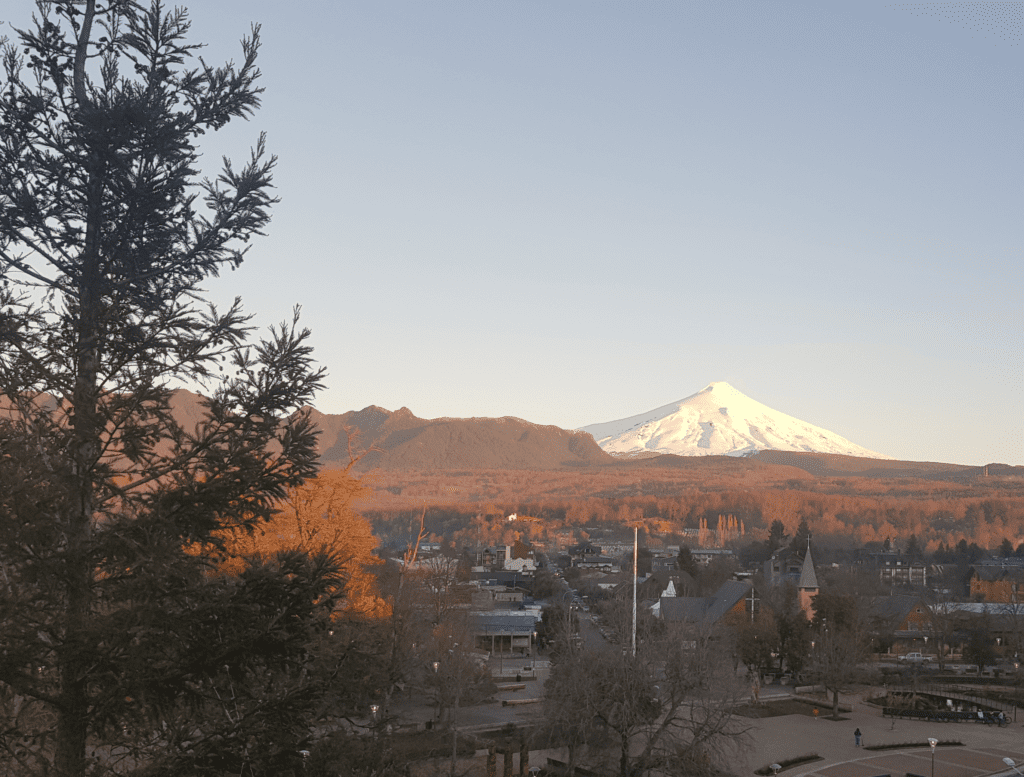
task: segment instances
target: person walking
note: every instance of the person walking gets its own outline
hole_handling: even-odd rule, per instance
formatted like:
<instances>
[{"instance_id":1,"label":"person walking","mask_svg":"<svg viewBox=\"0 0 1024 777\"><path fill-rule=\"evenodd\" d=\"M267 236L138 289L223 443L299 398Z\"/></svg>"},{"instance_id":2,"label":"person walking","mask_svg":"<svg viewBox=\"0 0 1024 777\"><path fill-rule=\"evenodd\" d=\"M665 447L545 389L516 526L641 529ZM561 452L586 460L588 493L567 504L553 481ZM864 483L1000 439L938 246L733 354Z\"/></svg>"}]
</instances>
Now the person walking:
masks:
<instances>
[{"instance_id":1,"label":"person walking","mask_svg":"<svg viewBox=\"0 0 1024 777\"><path fill-rule=\"evenodd\" d=\"M856 728L854 733L855 741L855 746L860 748L861 744L862 731L858 728Z\"/></svg>"}]
</instances>

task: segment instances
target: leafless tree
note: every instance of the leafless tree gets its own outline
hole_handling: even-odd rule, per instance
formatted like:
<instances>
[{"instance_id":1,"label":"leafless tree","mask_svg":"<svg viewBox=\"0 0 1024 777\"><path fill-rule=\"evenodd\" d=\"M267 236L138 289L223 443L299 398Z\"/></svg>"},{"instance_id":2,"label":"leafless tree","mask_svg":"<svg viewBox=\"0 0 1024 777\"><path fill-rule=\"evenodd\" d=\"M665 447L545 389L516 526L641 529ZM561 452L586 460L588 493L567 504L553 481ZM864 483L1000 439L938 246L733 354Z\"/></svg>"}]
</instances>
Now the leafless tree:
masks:
<instances>
[{"instance_id":1,"label":"leafless tree","mask_svg":"<svg viewBox=\"0 0 1024 777\"><path fill-rule=\"evenodd\" d=\"M451 733L452 747L451 751L450 774L454 777L456 770L458 731L458 710L476 688L482 684L490 684L489 672L479 664L472 650L472 630L467 618L461 613L450 613L446 621L435 627L430 647L435 657L429 664L433 676L428 675L434 690L438 713L438 724L446 724Z\"/></svg>"},{"instance_id":2,"label":"leafless tree","mask_svg":"<svg viewBox=\"0 0 1024 777\"><path fill-rule=\"evenodd\" d=\"M658 772L710 773L721 756L744 743L746 728L732 712L744 692L716 635L705 625L692 624L672 630L661 638L641 642L636 655L629 650L582 650L558 662L545 689L547 721L562 732L569 747L571 770L577 767L578 753L583 747L596 753L610 749L617 750L620 776L629 777Z\"/></svg>"},{"instance_id":3,"label":"leafless tree","mask_svg":"<svg viewBox=\"0 0 1024 777\"><path fill-rule=\"evenodd\" d=\"M594 718L589 712L596 706L589 697L594 690L586 665L590 658L590 651L573 650L563 653L545 686L544 707L545 722L552 732L564 742L568 752L568 777L574 777L581 751L586 747L595 730Z\"/></svg>"},{"instance_id":4,"label":"leafless tree","mask_svg":"<svg viewBox=\"0 0 1024 777\"><path fill-rule=\"evenodd\" d=\"M952 654L956 636L962 625L959 613L956 609L950 606L950 597L943 595L935 595L927 602L928 612L928 626L930 634L935 643L938 657L938 667L940 671L944 670L947 657Z\"/></svg>"},{"instance_id":5,"label":"leafless tree","mask_svg":"<svg viewBox=\"0 0 1024 777\"><path fill-rule=\"evenodd\" d=\"M839 706L839 694L847 689L858 674L858 665L866 656L868 643L864 630L857 625L843 625L824 626L818 633L813 645L811 660L812 671L819 677L827 692L831 692L833 697L833 718L838 720Z\"/></svg>"},{"instance_id":6,"label":"leafless tree","mask_svg":"<svg viewBox=\"0 0 1024 777\"><path fill-rule=\"evenodd\" d=\"M460 559L451 555L437 554L424 560L418 571L417 581L421 584L430 603L435 624L441 624L458 603L458 592L460 565Z\"/></svg>"}]
</instances>

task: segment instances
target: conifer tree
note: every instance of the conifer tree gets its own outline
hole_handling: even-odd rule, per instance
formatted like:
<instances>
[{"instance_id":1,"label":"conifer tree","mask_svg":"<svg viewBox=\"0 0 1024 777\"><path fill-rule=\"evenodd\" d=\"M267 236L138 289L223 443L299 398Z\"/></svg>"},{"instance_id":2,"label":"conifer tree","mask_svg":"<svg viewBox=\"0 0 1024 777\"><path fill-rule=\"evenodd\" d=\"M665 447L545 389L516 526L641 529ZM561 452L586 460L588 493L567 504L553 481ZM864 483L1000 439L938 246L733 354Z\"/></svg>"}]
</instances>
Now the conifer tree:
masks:
<instances>
[{"instance_id":1,"label":"conifer tree","mask_svg":"<svg viewBox=\"0 0 1024 777\"><path fill-rule=\"evenodd\" d=\"M766 544L769 555L774 553L778 549L783 546L788 537L785 531L785 527L781 520L776 519L771 524Z\"/></svg>"},{"instance_id":2,"label":"conifer tree","mask_svg":"<svg viewBox=\"0 0 1024 777\"><path fill-rule=\"evenodd\" d=\"M331 555L288 552L248 564L235 575L218 574L195 546L218 548L226 531L249 531L271 518L280 499L315 472L315 430L300 409L323 383L297 315L257 342L238 301L221 311L203 301L203 280L241 264L249 242L268 225L274 163L261 136L244 166L225 165L217 180L198 180L198 137L254 112L259 104L258 27L243 41L241 65L212 66L197 57L186 11L124 0L55 0L38 4L32 20L4 46L0 102L0 646L0 774L273 774L293 767L317 691L310 683L312 644L323 635L344 580ZM174 415L174 388L203 389L205 417L186 424Z\"/></svg>"},{"instance_id":3,"label":"conifer tree","mask_svg":"<svg viewBox=\"0 0 1024 777\"><path fill-rule=\"evenodd\" d=\"M811 535L810 529L806 519L801 519L795 534L791 542L789 547L791 551L800 554L801 556L807 552Z\"/></svg>"},{"instance_id":4,"label":"conifer tree","mask_svg":"<svg viewBox=\"0 0 1024 777\"><path fill-rule=\"evenodd\" d=\"M906 555L913 560L918 560L922 555L922 548L916 534L912 534L908 540L905 552Z\"/></svg>"}]
</instances>

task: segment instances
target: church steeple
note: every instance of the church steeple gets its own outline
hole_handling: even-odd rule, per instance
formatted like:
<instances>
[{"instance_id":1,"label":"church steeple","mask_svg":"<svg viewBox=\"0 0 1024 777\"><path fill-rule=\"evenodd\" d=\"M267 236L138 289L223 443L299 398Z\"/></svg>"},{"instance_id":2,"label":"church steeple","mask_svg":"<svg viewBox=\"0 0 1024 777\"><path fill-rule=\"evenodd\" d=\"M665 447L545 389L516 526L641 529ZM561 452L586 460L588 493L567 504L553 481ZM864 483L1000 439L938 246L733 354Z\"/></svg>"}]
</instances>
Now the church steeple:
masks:
<instances>
[{"instance_id":1,"label":"church steeple","mask_svg":"<svg viewBox=\"0 0 1024 777\"><path fill-rule=\"evenodd\" d=\"M804 560L798 585L799 598L801 609L810 621L813 617L812 599L817 595L819 589L810 548L810 537L808 537L808 546Z\"/></svg>"},{"instance_id":2,"label":"church steeple","mask_svg":"<svg viewBox=\"0 0 1024 777\"><path fill-rule=\"evenodd\" d=\"M804 559L798 586L801 591L808 590L817 593L818 589L818 584L808 541L808 547Z\"/></svg>"}]
</instances>

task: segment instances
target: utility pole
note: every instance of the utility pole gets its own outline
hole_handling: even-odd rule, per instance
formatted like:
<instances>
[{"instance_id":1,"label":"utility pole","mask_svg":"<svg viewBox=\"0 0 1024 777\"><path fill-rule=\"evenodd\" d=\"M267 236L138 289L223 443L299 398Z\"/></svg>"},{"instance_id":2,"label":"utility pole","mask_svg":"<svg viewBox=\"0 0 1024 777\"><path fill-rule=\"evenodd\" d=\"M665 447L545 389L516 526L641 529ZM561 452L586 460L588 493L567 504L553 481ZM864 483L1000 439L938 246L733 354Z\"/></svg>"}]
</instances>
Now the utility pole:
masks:
<instances>
[{"instance_id":1,"label":"utility pole","mask_svg":"<svg viewBox=\"0 0 1024 777\"><path fill-rule=\"evenodd\" d=\"M632 623L632 655L634 658L636 654L637 632L637 592L638 570L638 525L634 525L634 544L633 565L634 569L633 582L633 600Z\"/></svg>"}]
</instances>

